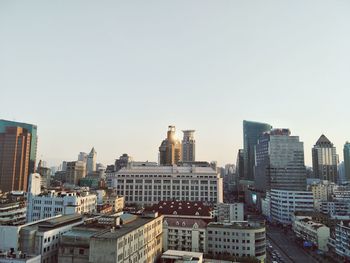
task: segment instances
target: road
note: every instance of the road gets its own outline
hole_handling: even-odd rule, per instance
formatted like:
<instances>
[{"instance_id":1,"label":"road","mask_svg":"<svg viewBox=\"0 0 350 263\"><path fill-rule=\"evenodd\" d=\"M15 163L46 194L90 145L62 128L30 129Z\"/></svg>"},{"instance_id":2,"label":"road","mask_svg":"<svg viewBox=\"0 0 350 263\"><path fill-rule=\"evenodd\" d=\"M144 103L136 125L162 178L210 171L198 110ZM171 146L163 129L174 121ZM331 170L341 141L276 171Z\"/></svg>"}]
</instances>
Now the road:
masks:
<instances>
[{"instance_id":1,"label":"road","mask_svg":"<svg viewBox=\"0 0 350 263\"><path fill-rule=\"evenodd\" d=\"M306 252L299 246L294 242L294 238L292 234L285 234L282 229L278 227L268 226L267 235L268 239L275 250L276 249L282 255L285 262L290 263L296 262L297 263L318 263L318 261Z\"/></svg>"}]
</instances>

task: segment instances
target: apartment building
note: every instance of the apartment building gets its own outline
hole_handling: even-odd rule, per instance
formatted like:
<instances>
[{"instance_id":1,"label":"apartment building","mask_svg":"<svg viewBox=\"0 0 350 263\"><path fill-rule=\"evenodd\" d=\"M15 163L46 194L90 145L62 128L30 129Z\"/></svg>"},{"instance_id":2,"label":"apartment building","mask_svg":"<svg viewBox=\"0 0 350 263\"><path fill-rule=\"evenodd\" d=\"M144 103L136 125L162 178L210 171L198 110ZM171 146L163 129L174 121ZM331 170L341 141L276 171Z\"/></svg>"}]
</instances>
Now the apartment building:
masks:
<instances>
[{"instance_id":1,"label":"apartment building","mask_svg":"<svg viewBox=\"0 0 350 263\"><path fill-rule=\"evenodd\" d=\"M244 221L244 204L242 203L220 203L218 204L217 204L215 209L216 211L217 219L220 223L221 222Z\"/></svg>"}]
</instances>

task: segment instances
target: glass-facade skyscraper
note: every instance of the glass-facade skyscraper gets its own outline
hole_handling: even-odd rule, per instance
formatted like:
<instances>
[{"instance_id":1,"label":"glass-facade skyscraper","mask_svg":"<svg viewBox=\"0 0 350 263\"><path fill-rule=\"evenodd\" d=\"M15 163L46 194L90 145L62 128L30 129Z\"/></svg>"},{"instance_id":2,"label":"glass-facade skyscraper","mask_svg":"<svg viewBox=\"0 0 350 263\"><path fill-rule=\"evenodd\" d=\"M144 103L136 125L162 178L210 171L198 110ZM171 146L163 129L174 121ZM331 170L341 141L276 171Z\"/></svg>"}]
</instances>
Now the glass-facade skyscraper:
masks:
<instances>
[{"instance_id":1,"label":"glass-facade skyscraper","mask_svg":"<svg viewBox=\"0 0 350 263\"><path fill-rule=\"evenodd\" d=\"M263 192L269 191L273 189L302 191L306 190L306 170L304 160L304 153L303 142L300 142L298 136L290 136L290 129L275 129L270 132L262 135L259 139L256 148L255 182L255 188Z\"/></svg>"},{"instance_id":2,"label":"glass-facade skyscraper","mask_svg":"<svg viewBox=\"0 0 350 263\"><path fill-rule=\"evenodd\" d=\"M268 132L272 129L272 126L268 124L249 121L244 120L243 123L243 128L244 156L244 179L254 181L254 176L255 154L255 148L257 144L258 139L263 133Z\"/></svg>"}]
</instances>

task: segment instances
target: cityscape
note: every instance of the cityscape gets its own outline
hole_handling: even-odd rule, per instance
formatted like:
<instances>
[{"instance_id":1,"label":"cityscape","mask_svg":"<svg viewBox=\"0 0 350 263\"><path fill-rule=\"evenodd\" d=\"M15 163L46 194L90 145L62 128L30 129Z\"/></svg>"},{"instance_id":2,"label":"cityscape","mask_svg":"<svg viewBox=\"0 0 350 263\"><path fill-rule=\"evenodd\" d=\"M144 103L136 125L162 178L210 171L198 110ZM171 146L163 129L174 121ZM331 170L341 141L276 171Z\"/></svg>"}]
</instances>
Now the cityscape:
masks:
<instances>
[{"instance_id":1,"label":"cityscape","mask_svg":"<svg viewBox=\"0 0 350 263\"><path fill-rule=\"evenodd\" d=\"M94 1L90 0L32 1L1 0L0 8L0 263L350 263L350 137L349 112L350 82L350 1L310 0L248 0L168 0Z\"/></svg>"},{"instance_id":2,"label":"cityscape","mask_svg":"<svg viewBox=\"0 0 350 263\"><path fill-rule=\"evenodd\" d=\"M236 162L219 167L215 161L196 160L196 130L182 130L183 140L178 139L175 125L169 125L163 140L159 139L158 162L136 160L125 152L111 164L97 163L97 152L94 147L88 152L78 152L76 160L65 160L57 167L47 167L45 160L37 160L38 136L40 129L36 125L0 119L0 179L1 193L0 216L1 262L217 262L344 262L350 258L350 142L345 142L343 149L343 162L339 163L339 156L332 142L323 134L316 138L312 153L312 167L307 167L304 162L304 143L287 128L275 128L270 124L243 120L243 149L238 149Z\"/></svg>"}]
</instances>

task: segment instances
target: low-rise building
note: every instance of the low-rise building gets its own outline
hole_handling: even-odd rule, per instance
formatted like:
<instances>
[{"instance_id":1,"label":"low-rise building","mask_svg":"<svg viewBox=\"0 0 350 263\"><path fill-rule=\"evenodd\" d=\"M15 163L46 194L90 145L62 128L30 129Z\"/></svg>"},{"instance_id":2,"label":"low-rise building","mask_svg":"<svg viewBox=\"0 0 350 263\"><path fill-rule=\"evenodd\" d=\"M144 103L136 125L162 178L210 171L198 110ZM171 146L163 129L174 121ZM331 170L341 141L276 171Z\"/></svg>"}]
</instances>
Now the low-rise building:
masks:
<instances>
[{"instance_id":1,"label":"low-rise building","mask_svg":"<svg viewBox=\"0 0 350 263\"><path fill-rule=\"evenodd\" d=\"M159 216L155 213L141 216L126 214L120 216L121 225L117 224L113 226L93 221L73 228L62 236L59 250L58 263L98 263L102 262L107 263L142 262L155 262L161 256L162 248L162 226L163 216Z\"/></svg>"},{"instance_id":2,"label":"low-rise building","mask_svg":"<svg viewBox=\"0 0 350 263\"><path fill-rule=\"evenodd\" d=\"M41 255L41 263L53 263L57 262L58 252L59 238L73 227L82 223L83 219L81 215L76 214L74 215L69 215L61 216L25 226L19 231L20 251L26 254L32 254Z\"/></svg>"},{"instance_id":3,"label":"low-rise building","mask_svg":"<svg viewBox=\"0 0 350 263\"><path fill-rule=\"evenodd\" d=\"M314 203L313 196L312 192L306 191L290 191L286 190L272 189L270 193L271 199L271 219L276 222L288 225L292 224L292 216L294 212L299 211L314 211Z\"/></svg>"},{"instance_id":4,"label":"low-rise building","mask_svg":"<svg viewBox=\"0 0 350 263\"><path fill-rule=\"evenodd\" d=\"M11 194L10 193L5 197L0 199L0 225L6 225L10 226L11 225L13 226L25 224L26 221L27 203L24 197L20 197L16 198Z\"/></svg>"},{"instance_id":5,"label":"low-rise building","mask_svg":"<svg viewBox=\"0 0 350 263\"><path fill-rule=\"evenodd\" d=\"M0 263L41 263L41 255L32 255L24 254L19 252L15 253L10 251L8 252L6 252L0 253Z\"/></svg>"},{"instance_id":6,"label":"low-rise building","mask_svg":"<svg viewBox=\"0 0 350 263\"><path fill-rule=\"evenodd\" d=\"M186 262L195 263L203 263L203 254L198 252L183 251L175 250L168 250L164 252L161 257L161 263L182 263Z\"/></svg>"},{"instance_id":7,"label":"low-rise building","mask_svg":"<svg viewBox=\"0 0 350 263\"><path fill-rule=\"evenodd\" d=\"M212 207L201 202L181 201L162 201L146 209L147 212L157 212L164 216L163 229L163 249L201 252L206 252L206 229L208 222L213 221L213 209Z\"/></svg>"},{"instance_id":8,"label":"low-rise building","mask_svg":"<svg viewBox=\"0 0 350 263\"><path fill-rule=\"evenodd\" d=\"M50 191L42 193L38 195L29 194L28 197L27 222L37 221L38 220L48 218L57 215L62 215L92 213L96 212L97 198L95 194L91 194L86 191L58 191L50 190Z\"/></svg>"},{"instance_id":9,"label":"low-rise building","mask_svg":"<svg viewBox=\"0 0 350 263\"><path fill-rule=\"evenodd\" d=\"M123 211L125 204L124 198L123 196L119 196L115 194L111 194L109 195L105 195L103 198L103 202L104 204L108 204L112 206L114 212L118 212Z\"/></svg>"},{"instance_id":10,"label":"low-rise building","mask_svg":"<svg viewBox=\"0 0 350 263\"><path fill-rule=\"evenodd\" d=\"M218 203L216 206L217 221L222 222L242 221L244 220L244 204L242 203Z\"/></svg>"},{"instance_id":11,"label":"low-rise building","mask_svg":"<svg viewBox=\"0 0 350 263\"><path fill-rule=\"evenodd\" d=\"M293 230L297 237L298 237L309 243L311 243L316 246L319 250L324 251L328 251L328 240L330 236L330 228L323 224L319 223L313 221L311 216L293 216L293 222L292 226Z\"/></svg>"},{"instance_id":12,"label":"low-rise building","mask_svg":"<svg viewBox=\"0 0 350 263\"><path fill-rule=\"evenodd\" d=\"M335 230L335 250L337 254L345 260L349 261L350 259L350 221L341 221L340 223L336 225Z\"/></svg>"},{"instance_id":13,"label":"low-rise building","mask_svg":"<svg viewBox=\"0 0 350 263\"><path fill-rule=\"evenodd\" d=\"M264 262L266 258L266 230L264 222L255 222L241 221L243 222L221 223L213 222L208 224L207 229L207 250L208 254L214 257L219 258L223 256L240 257L256 257L260 262Z\"/></svg>"}]
</instances>

